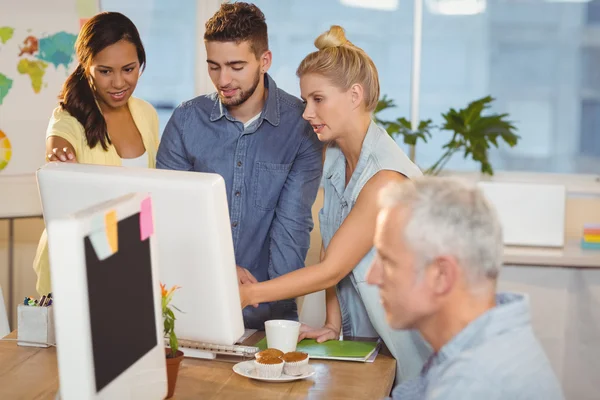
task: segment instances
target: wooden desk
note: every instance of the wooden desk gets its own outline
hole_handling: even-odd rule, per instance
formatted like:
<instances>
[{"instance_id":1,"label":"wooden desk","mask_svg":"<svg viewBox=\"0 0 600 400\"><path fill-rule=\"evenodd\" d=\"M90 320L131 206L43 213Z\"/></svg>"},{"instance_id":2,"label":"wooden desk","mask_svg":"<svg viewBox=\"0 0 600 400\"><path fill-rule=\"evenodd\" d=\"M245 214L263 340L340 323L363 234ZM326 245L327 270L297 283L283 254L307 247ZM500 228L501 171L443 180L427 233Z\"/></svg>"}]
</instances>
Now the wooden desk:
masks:
<instances>
[{"instance_id":1,"label":"wooden desk","mask_svg":"<svg viewBox=\"0 0 600 400\"><path fill-rule=\"evenodd\" d=\"M389 395L395 375L395 361L391 356L380 353L374 363L367 363L315 360L309 362L316 368L316 374L312 378L286 383L270 383L249 379L235 374L232 369L234 362L191 359L184 359L180 369L174 400L191 399L295 399L305 398L318 399L380 399ZM22 400L39 399L54 399L59 385L55 348L38 348L17 346L16 341L0 341L0 399ZM256 343L265 333L257 333L248 339L247 343ZM16 338L16 332L12 332L7 338Z\"/></svg>"}]
</instances>

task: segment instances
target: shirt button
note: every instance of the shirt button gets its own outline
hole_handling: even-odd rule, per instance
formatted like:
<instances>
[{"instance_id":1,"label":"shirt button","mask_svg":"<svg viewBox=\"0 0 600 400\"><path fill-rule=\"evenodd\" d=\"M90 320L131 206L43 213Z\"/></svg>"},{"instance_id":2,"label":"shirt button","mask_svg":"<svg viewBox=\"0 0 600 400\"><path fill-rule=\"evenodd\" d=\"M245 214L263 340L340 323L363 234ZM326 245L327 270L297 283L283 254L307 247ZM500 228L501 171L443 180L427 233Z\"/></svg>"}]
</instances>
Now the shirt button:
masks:
<instances>
[{"instance_id":1,"label":"shirt button","mask_svg":"<svg viewBox=\"0 0 600 400\"><path fill-rule=\"evenodd\" d=\"M242 166L242 162L240 161L238 161L237 164L238 167L241 167Z\"/></svg>"},{"instance_id":2,"label":"shirt button","mask_svg":"<svg viewBox=\"0 0 600 400\"><path fill-rule=\"evenodd\" d=\"M234 228L237 227L238 223L237 222L233 222L232 225Z\"/></svg>"},{"instance_id":3,"label":"shirt button","mask_svg":"<svg viewBox=\"0 0 600 400\"><path fill-rule=\"evenodd\" d=\"M236 197L239 197L241 195L240 191L237 191L235 194Z\"/></svg>"}]
</instances>

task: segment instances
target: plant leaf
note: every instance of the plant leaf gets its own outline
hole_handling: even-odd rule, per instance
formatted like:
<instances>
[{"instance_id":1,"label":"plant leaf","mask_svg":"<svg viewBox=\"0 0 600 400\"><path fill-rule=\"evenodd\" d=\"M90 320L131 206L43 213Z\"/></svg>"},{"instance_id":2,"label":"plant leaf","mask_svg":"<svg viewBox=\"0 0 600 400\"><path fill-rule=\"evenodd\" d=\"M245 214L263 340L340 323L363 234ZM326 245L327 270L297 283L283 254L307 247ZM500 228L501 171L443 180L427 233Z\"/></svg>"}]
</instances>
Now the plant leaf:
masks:
<instances>
[{"instance_id":1,"label":"plant leaf","mask_svg":"<svg viewBox=\"0 0 600 400\"><path fill-rule=\"evenodd\" d=\"M516 128L508 118L508 114L488 113L495 99L490 95L476 99L468 104L465 108L457 109L451 108L446 112L441 114L443 123L439 126L434 126L430 119L419 122L417 129L413 131L411 122L402 116L394 121L380 120L377 114L384 110L396 107L395 103L385 95L379 101L374 114L375 121L383 127L394 140L401 135L405 144L415 146L421 139L425 144L432 135L432 130L435 129L452 132L452 138L442 146L443 154L425 173L438 174L456 152L462 152L465 159L470 158L480 164L480 168L483 173L493 174L493 169L488 158L488 152L491 146L499 147L499 138L511 147L517 145L520 138L516 133Z\"/></svg>"}]
</instances>

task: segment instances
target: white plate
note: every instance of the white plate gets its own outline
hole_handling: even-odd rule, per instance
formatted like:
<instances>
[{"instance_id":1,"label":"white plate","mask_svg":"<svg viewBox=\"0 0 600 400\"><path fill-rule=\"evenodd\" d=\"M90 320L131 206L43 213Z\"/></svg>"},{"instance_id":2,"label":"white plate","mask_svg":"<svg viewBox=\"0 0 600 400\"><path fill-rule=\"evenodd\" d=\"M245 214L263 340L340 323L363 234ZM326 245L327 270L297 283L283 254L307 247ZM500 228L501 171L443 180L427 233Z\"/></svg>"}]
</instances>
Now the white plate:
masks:
<instances>
[{"instance_id":1,"label":"white plate","mask_svg":"<svg viewBox=\"0 0 600 400\"><path fill-rule=\"evenodd\" d=\"M292 376L284 374L277 378L265 378L256 376L255 371L254 360L250 360L235 364L233 367L233 371L238 374L242 376L257 380L273 382L287 382L304 379L316 374L313 366L309 364L306 367L306 372L302 375L296 376Z\"/></svg>"}]
</instances>

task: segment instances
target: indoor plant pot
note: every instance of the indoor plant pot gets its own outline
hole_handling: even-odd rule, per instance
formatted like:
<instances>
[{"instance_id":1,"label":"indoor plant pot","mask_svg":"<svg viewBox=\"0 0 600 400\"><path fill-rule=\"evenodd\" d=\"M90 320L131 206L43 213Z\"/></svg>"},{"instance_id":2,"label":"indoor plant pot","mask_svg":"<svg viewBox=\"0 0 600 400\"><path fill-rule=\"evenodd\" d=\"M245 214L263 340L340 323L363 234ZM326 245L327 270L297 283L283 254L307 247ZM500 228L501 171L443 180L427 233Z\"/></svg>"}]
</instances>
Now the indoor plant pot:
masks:
<instances>
[{"instance_id":1,"label":"indoor plant pot","mask_svg":"<svg viewBox=\"0 0 600 400\"><path fill-rule=\"evenodd\" d=\"M162 310L163 320L164 337L169 339L169 347L165 349L168 386L168 391L167 398L171 398L174 393L176 385L179 368L184 355L182 351L179 351L179 346L177 337L174 330L176 318L171 307L179 311L179 309L175 306L170 304L174 293L180 287L174 286L168 290L166 289L165 285L161 283Z\"/></svg>"},{"instance_id":2,"label":"indoor plant pot","mask_svg":"<svg viewBox=\"0 0 600 400\"><path fill-rule=\"evenodd\" d=\"M168 383L168 390L167 399L172 397L174 393L175 389L180 365L184 357L184 353L182 351L178 350L175 357L168 357L171 353L171 349L166 347L165 352L167 357L166 358L167 377Z\"/></svg>"}]
</instances>

